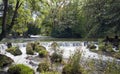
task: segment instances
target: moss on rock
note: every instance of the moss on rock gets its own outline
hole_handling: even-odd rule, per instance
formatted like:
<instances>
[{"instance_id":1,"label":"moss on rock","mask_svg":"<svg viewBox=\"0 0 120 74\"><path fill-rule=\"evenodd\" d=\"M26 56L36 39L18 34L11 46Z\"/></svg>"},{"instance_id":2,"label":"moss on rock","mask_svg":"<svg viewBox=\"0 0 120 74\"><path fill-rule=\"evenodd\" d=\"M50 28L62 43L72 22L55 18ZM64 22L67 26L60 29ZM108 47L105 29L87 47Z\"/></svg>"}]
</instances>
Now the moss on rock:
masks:
<instances>
[{"instance_id":1,"label":"moss on rock","mask_svg":"<svg viewBox=\"0 0 120 74\"><path fill-rule=\"evenodd\" d=\"M47 50L43 50L43 49L38 52L39 53L39 57L43 58L41 57L47 57L48 53Z\"/></svg>"},{"instance_id":2,"label":"moss on rock","mask_svg":"<svg viewBox=\"0 0 120 74\"><path fill-rule=\"evenodd\" d=\"M19 65L14 65L9 68L8 71L9 74L35 74L34 71L34 70L27 66L22 64L17 64Z\"/></svg>"},{"instance_id":3,"label":"moss on rock","mask_svg":"<svg viewBox=\"0 0 120 74\"><path fill-rule=\"evenodd\" d=\"M6 50L6 51L14 55L15 56L23 54L22 53L18 47L11 47L7 49Z\"/></svg>"},{"instance_id":4,"label":"moss on rock","mask_svg":"<svg viewBox=\"0 0 120 74\"><path fill-rule=\"evenodd\" d=\"M46 51L46 48L44 46L41 46L41 45L40 46L38 42L37 43L35 42L35 43L28 43L26 47L26 53L32 55L34 54L34 52L42 53L40 55L42 55L42 54L44 55L43 53L40 52L45 52L46 53L45 51ZM45 54L46 55L46 54Z\"/></svg>"},{"instance_id":5,"label":"moss on rock","mask_svg":"<svg viewBox=\"0 0 120 74\"><path fill-rule=\"evenodd\" d=\"M44 46L40 45L36 45L35 47L35 51L38 52L42 50L46 50L46 48Z\"/></svg>"},{"instance_id":6,"label":"moss on rock","mask_svg":"<svg viewBox=\"0 0 120 74\"><path fill-rule=\"evenodd\" d=\"M26 54L33 55L34 53L32 43L28 43L26 47Z\"/></svg>"},{"instance_id":7,"label":"moss on rock","mask_svg":"<svg viewBox=\"0 0 120 74\"><path fill-rule=\"evenodd\" d=\"M4 55L0 54L0 67L2 68L11 64L13 63L11 62L14 62L11 58Z\"/></svg>"}]
</instances>

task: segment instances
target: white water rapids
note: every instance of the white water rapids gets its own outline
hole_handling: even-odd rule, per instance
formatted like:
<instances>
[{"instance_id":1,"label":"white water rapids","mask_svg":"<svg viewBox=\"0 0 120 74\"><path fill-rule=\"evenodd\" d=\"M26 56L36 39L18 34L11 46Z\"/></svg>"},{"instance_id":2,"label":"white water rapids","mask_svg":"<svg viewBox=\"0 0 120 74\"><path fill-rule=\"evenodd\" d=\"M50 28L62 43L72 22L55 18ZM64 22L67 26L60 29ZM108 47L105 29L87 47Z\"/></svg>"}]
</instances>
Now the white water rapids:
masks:
<instances>
[{"instance_id":1,"label":"white water rapids","mask_svg":"<svg viewBox=\"0 0 120 74\"><path fill-rule=\"evenodd\" d=\"M59 45L61 50L63 50L63 58L68 59L71 54L73 54L76 49L79 49L82 53L83 55L81 56L85 59L89 59L87 58L92 59L99 59L100 56L103 60L113 60L113 58L111 57L106 56L102 55L100 55L96 53L89 51L90 50L85 47L87 46L84 46L84 42L74 41L67 41L61 42L63 41L57 41L57 42ZM33 57L33 58L37 56L38 56L38 54L32 55L32 56L26 54L26 44L28 43L12 43L12 46L19 46L20 50L22 51L22 55L16 56L13 55L5 51L6 48L7 50L7 48L6 44L0 44L0 54L3 54L13 59L16 65L17 64L24 64L30 67L36 71L37 65L38 65L40 61L36 61L29 59L25 59L29 56L29 57ZM52 42L40 42L40 44L44 46L48 51L49 53L53 52L50 50L50 46ZM30 64L31 60L33 63L34 64ZM36 74L40 74L38 73L36 72Z\"/></svg>"}]
</instances>

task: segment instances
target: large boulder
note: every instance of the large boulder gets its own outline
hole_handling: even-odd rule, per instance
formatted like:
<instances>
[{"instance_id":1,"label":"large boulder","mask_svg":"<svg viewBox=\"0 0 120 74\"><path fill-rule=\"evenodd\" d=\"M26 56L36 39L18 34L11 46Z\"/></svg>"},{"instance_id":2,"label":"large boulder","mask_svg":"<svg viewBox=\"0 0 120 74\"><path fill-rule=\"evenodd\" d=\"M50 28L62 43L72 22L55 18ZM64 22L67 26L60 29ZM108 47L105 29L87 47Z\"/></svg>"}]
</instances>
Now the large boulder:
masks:
<instances>
[{"instance_id":1,"label":"large boulder","mask_svg":"<svg viewBox=\"0 0 120 74\"><path fill-rule=\"evenodd\" d=\"M35 74L34 71L34 70L27 66L22 64L16 64L18 65L13 65L8 69L8 73L11 74Z\"/></svg>"},{"instance_id":2,"label":"large boulder","mask_svg":"<svg viewBox=\"0 0 120 74\"><path fill-rule=\"evenodd\" d=\"M30 55L34 55L34 52L37 52L41 54L39 55L43 54L44 50L46 53L46 48L38 43L39 42L36 42L32 43L28 43L26 47L26 53Z\"/></svg>"},{"instance_id":3,"label":"large boulder","mask_svg":"<svg viewBox=\"0 0 120 74\"><path fill-rule=\"evenodd\" d=\"M34 52L32 43L28 43L26 46L26 54L33 55L34 55Z\"/></svg>"},{"instance_id":4,"label":"large boulder","mask_svg":"<svg viewBox=\"0 0 120 74\"><path fill-rule=\"evenodd\" d=\"M11 47L5 50L15 56L19 55L23 54L22 53L18 47Z\"/></svg>"},{"instance_id":5,"label":"large boulder","mask_svg":"<svg viewBox=\"0 0 120 74\"><path fill-rule=\"evenodd\" d=\"M12 62L14 62L11 58L4 55L0 54L0 68L3 68L7 66L12 64Z\"/></svg>"}]
</instances>

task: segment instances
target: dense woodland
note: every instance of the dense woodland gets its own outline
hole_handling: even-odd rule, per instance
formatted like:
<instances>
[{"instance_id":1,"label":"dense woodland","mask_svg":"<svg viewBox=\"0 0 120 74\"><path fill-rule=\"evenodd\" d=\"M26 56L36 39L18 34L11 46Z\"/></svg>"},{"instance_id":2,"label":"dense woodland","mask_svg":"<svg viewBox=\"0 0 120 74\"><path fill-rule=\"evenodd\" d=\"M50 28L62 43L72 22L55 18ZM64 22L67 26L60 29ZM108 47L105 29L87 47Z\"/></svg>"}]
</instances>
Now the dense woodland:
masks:
<instances>
[{"instance_id":1,"label":"dense woodland","mask_svg":"<svg viewBox=\"0 0 120 74\"><path fill-rule=\"evenodd\" d=\"M16 37L21 36L26 37L31 34L37 35L36 34L44 35L61 38L99 38L107 36L112 36L116 35L120 36L120 0L0 0L0 32L1 32L0 36L0 40L11 35L14 37Z\"/></svg>"}]
</instances>

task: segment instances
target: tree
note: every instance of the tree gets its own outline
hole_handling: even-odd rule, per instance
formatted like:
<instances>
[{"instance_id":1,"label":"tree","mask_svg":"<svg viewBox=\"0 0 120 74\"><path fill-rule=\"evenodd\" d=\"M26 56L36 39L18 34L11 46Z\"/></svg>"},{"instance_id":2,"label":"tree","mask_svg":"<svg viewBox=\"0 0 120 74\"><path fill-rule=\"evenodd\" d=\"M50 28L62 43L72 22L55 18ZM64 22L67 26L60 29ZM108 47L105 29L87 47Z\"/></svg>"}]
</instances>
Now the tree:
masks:
<instances>
[{"instance_id":1,"label":"tree","mask_svg":"<svg viewBox=\"0 0 120 74\"><path fill-rule=\"evenodd\" d=\"M6 35L6 21L7 17L5 16L7 16L8 4L8 0L3 0L4 10L3 11L2 24L2 31L0 35L0 39L1 41L3 37L4 38Z\"/></svg>"},{"instance_id":2,"label":"tree","mask_svg":"<svg viewBox=\"0 0 120 74\"><path fill-rule=\"evenodd\" d=\"M88 29L88 33L87 37L97 37L95 38L100 37L104 37L106 35L110 35L112 36L117 34L120 35L120 33L118 29L120 26L117 26L120 24L118 20L120 20L119 16L120 17L119 13L120 13L119 9L120 11L120 5L119 7L120 3L119 5L120 1L118 0L82 0L83 4L83 12L85 16L88 21L86 25L86 29Z\"/></svg>"},{"instance_id":3,"label":"tree","mask_svg":"<svg viewBox=\"0 0 120 74\"><path fill-rule=\"evenodd\" d=\"M5 18L6 23L5 25L4 23L4 27L2 24L2 28L6 27L5 26L7 27L3 30L2 30L0 38L1 41L5 36L6 38L6 32L8 35L11 31L14 32L20 33L22 34L26 32L27 32L28 28L28 24L32 22L33 22L33 16L35 15L39 16L41 11L39 10L43 7L40 7L40 2L41 4L42 0L9 0L9 4L7 2L7 5L9 5L9 8L8 6L5 8L5 9L7 8L8 9L8 13L5 14L5 15L8 19L6 20ZM2 17L6 18L4 16ZM40 25L39 23L38 27ZM2 22L5 23L4 21ZM35 2L35 6L34 4Z\"/></svg>"},{"instance_id":4,"label":"tree","mask_svg":"<svg viewBox=\"0 0 120 74\"><path fill-rule=\"evenodd\" d=\"M81 9L80 11L81 7L80 2L79 0L74 1L76 0L69 0L71 1L65 0L58 0L54 1L50 7L51 7L49 15L48 14L42 24L43 26L47 26L47 27L51 28L49 32L51 35L51 36L56 37L84 37L85 31L83 26L84 24L83 22L84 18L81 14Z\"/></svg>"},{"instance_id":5,"label":"tree","mask_svg":"<svg viewBox=\"0 0 120 74\"><path fill-rule=\"evenodd\" d=\"M8 0L3 0L4 6L3 18L2 21L3 19L2 24L2 31L0 35L0 40L2 40L5 36L6 38L6 33L11 31L12 28L14 24L16 16L17 16L17 12L20 7L22 4L23 3L19 1L21 0L17 0L15 7L15 8L12 18L11 22L9 26L6 26L7 18L6 20L7 16L8 4Z\"/></svg>"}]
</instances>

